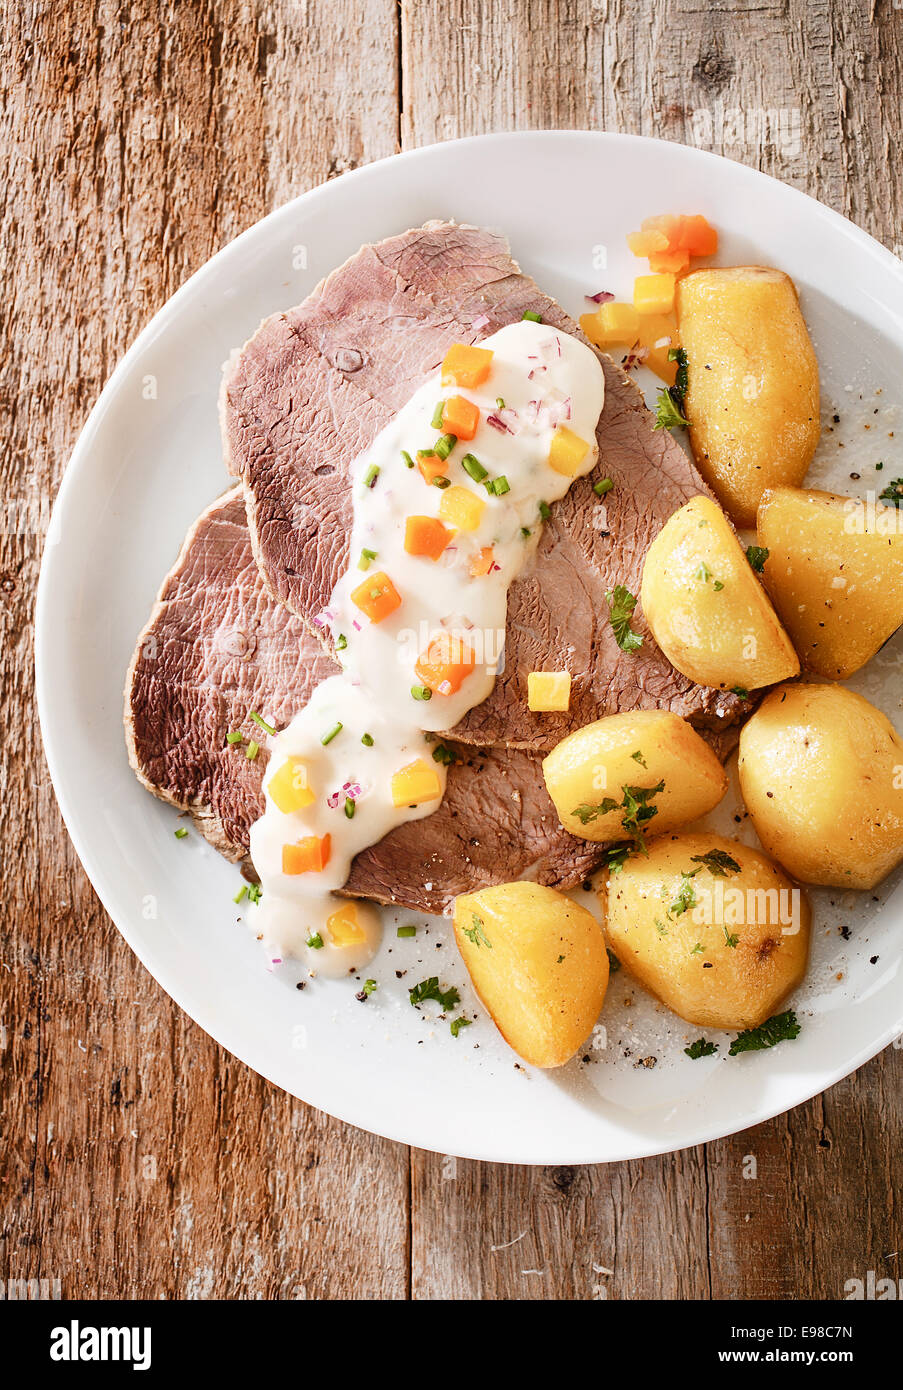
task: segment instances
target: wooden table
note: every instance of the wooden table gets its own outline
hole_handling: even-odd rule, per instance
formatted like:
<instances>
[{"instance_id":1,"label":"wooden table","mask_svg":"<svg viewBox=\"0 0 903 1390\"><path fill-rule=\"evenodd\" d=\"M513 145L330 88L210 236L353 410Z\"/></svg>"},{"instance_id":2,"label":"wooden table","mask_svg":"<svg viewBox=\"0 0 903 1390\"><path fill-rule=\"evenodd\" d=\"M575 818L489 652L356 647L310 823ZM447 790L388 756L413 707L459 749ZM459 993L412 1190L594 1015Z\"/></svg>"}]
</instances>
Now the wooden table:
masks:
<instances>
[{"instance_id":1,"label":"wooden table","mask_svg":"<svg viewBox=\"0 0 903 1390\"><path fill-rule=\"evenodd\" d=\"M201 3L4 0L2 248L5 294L2 396L3 533L0 537L3 888L0 1041L4 1101L0 1278L58 1278L63 1296L173 1298L840 1298L850 1277L901 1277L903 1222L898 1196L903 1135L903 1052L891 1049L820 1098L752 1131L677 1155L609 1167L528 1169L473 1163L409 1150L342 1125L274 1089L224 1052L179 1011L135 959L101 909L66 838L43 761L32 693L32 605L48 509L73 443L110 370L151 314L216 250L275 206L330 177L403 148L473 133L517 127L592 127L637 132L710 147L808 190L892 246L901 241L903 0L596 0L400 0L211 0Z\"/></svg>"}]
</instances>

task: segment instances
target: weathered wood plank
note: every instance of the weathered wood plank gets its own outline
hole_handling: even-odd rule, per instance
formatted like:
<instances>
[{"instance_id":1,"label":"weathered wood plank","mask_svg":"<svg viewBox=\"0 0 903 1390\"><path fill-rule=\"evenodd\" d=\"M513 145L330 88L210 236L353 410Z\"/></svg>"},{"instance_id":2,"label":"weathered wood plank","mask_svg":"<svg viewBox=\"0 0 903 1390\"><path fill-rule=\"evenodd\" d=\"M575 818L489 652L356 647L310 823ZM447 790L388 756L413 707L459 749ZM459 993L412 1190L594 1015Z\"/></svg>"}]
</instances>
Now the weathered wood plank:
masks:
<instances>
[{"instance_id":1,"label":"weathered wood plank","mask_svg":"<svg viewBox=\"0 0 903 1390\"><path fill-rule=\"evenodd\" d=\"M386 0L361 8L347 3L182 5L75 1L66 6L6 3L0 129L9 167L4 187L0 255L7 295L0 373L4 526L0 541L0 710L5 725L1 809L5 875L1 958L4 1133L0 1276L59 1278L64 1295L138 1297L404 1297L407 1288L408 1152L318 1115L266 1084L220 1050L154 984L104 917L67 842L42 762L31 691L31 609L47 508L79 428L114 363L149 316L218 247L281 201L347 167L393 152L397 136L396 5Z\"/></svg>"}]
</instances>

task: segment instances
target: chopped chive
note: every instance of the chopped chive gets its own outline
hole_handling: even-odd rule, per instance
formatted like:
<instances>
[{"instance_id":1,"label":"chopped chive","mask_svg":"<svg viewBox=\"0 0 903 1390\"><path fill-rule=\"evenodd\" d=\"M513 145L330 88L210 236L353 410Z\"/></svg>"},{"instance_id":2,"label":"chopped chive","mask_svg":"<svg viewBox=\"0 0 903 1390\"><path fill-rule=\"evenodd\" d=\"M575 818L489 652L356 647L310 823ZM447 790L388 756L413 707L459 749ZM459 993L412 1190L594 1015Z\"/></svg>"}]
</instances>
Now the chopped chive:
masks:
<instances>
[{"instance_id":1,"label":"chopped chive","mask_svg":"<svg viewBox=\"0 0 903 1390\"><path fill-rule=\"evenodd\" d=\"M448 748L439 743L433 750L432 755L434 761L447 766L453 764L455 760L455 755Z\"/></svg>"},{"instance_id":2,"label":"chopped chive","mask_svg":"<svg viewBox=\"0 0 903 1390\"><path fill-rule=\"evenodd\" d=\"M238 904L242 902L244 898L248 893L248 885L243 885L233 899L234 903Z\"/></svg>"},{"instance_id":3,"label":"chopped chive","mask_svg":"<svg viewBox=\"0 0 903 1390\"><path fill-rule=\"evenodd\" d=\"M548 520L551 515L551 511L548 505L545 501L540 501L539 506L539 514L542 520Z\"/></svg>"},{"instance_id":4,"label":"chopped chive","mask_svg":"<svg viewBox=\"0 0 903 1390\"><path fill-rule=\"evenodd\" d=\"M344 813L347 819L353 819L355 812L355 803L354 798L346 797L344 805Z\"/></svg>"},{"instance_id":5,"label":"chopped chive","mask_svg":"<svg viewBox=\"0 0 903 1390\"><path fill-rule=\"evenodd\" d=\"M363 479L364 485L369 488L373 488L380 474L380 468L376 465L371 465Z\"/></svg>"},{"instance_id":6,"label":"chopped chive","mask_svg":"<svg viewBox=\"0 0 903 1390\"><path fill-rule=\"evenodd\" d=\"M269 735L275 736L277 731L274 727L269 724L255 711L250 711L250 718Z\"/></svg>"},{"instance_id":7,"label":"chopped chive","mask_svg":"<svg viewBox=\"0 0 903 1390\"><path fill-rule=\"evenodd\" d=\"M431 426L436 429L442 429L442 420L445 403L444 399L437 403L431 422Z\"/></svg>"},{"instance_id":8,"label":"chopped chive","mask_svg":"<svg viewBox=\"0 0 903 1390\"><path fill-rule=\"evenodd\" d=\"M505 400L499 396L496 400L496 405L499 410L505 409Z\"/></svg>"},{"instance_id":9,"label":"chopped chive","mask_svg":"<svg viewBox=\"0 0 903 1390\"><path fill-rule=\"evenodd\" d=\"M378 989L378 984L374 979L370 978L365 981L361 993L365 998L370 995Z\"/></svg>"},{"instance_id":10,"label":"chopped chive","mask_svg":"<svg viewBox=\"0 0 903 1390\"><path fill-rule=\"evenodd\" d=\"M613 482L609 477L601 480L593 485L593 490L596 495L601 497L607 494L614 486Z\"/></svg>"},{"instance_id":11,"label":"chopped chive","mask_svg":"<svg viewBox=\"0 0 903 1390\"><path fill-rule=\"evenodd\" d=\"M336 650L341 651L347 648L348 643L346 634L339 634L336 643Z\"/></svg>"},{"instance_id":12,"label":"chopped chive","mask_svg":"<svg viewBox=\"0 0 903 1390\"><path fill-rule=\"evenodd\" d=\"M430 480L431 484L443 490L447 488L451 485L451 481L449 478L442 475L437 475Z\"/></svg>"},{"instance_id":13,"label":"chopped chive","mask_svg":"<svg viewBox=\"0 0 903 1390\"><path fill-rule=\"evenodd\" d=\"M417 930L416 924L403 926L397 928L397 938L412 938L416 936Z\"/></svg>"},{"instance_id":14,"label":"chopped chive","mask_svg":"<svg viewBox=\"0 0 903 1390\"><path fill-rule=\"evenodd\" d=\"M323 948L324 944L321 934L317 932L318 933L313 933L307 938L306 945L311 948L319 950Z\"/></svg>"},{"instance_id":15,"label":"chopped chive","mask_svg":"<svg viewBox=\"0 0 903 1390\"><path fill-rule=\"evenodd\" d=\"M401 455L406 467L411 469L414 468L414 460L408 451L402 450Z\"/></svg>"},{"instance_id":16,"label":"chopped chive","mask_svg":"<svg viewBox=\"0 0 903 1390\"><path fill-rule=\"evenodd\" d=\"M361 742L364 746L371 747L374 745L374 740L371 734L366 732L362 735Z\"/></svg>"},{"instance_id":17,"label":"chopped chive","mask_svg":"<svg viewBox=\"0 0 903 1390\"><path fill-rule=\"evenodd\" d=\"M463 468L474 481L481 482L488 476L488 472L472 453L467 453L461 461Z\"/></svg>"},{"instance_id":18,"label":"chopped chive","mask_svg":"<svg viewBox=\"0 0 903 1390\"><path fill-rule=\"evenodd\" d=\"M248 744L245 751L247 760L252 760L256 759L259 749L259 744L252 739Z\"/></svg>"},{"instance_id":19,"label":"chopped chive","mask_svg":"<svg viewBox=\"0 0 903 1390\"><path fill-rule=\"evenodd\" d=\"M446 460L457 442L456 436L449 434L443 434L436 442L434 446L433 451L439 459Z\"/></svg>"},{"instance_id":20,"label":"chopped chive","mask_svg":"<svg viewBox=\"0 0 903 1390\"><path fill-rule=\"evenodd\" d=\"M243 733L239 730L229 732L226 736L227 743L232 744L243 742Z\"/></svg>"},{"instance_id":21,"label":"chopped chive","mask_svg":"<svg viewBox=\"0 0 903 1390\"><path fill-rule=\"evenodd\" d=\"M363 548L358 563L358 569L364 571L368 569L372 561L377 558L377 552L366 548Z\"/></svg>"},{"instance_id":22,"label":"chopped chive","mask_svg":"<svg viewBox=\"0 0 903 1390\"><path fill-rule=\"evenodd\" d=\"M343 725L341 722L337 722L328 732L321 737L321 745L326 746L343 730Z\"/></svg>"},{"instance_id":23,"label":"chopped chive","mask_svg":"<svg viewBox=\"0 0 903 1390\"><path fill-rule=\"evenodd\" d=\"M180 839L187 837L188 833L187 828L181 827L174 831L175 838Z\"/></svg>"},{"instance_id":24,"label":"chopped chive","mask_svg":"<svg viewBox=\"0 0 903 1390\"><path fill-rule=\"evenodd\" d=\"M420 701L427 701L431 699L432 695L432 690L426 686L411 686L411 693L414 699Z\"/></svg>"},{"instance_id":25,"label":"chopped chive","mask_svg":"<svg viewBox=\"0 0 903 1390\"><path fill-rule=\"evenodd\" d=\"M504 495L510 491L510 486L506 477L503 475L493 481L491 490L495 496Z\"/></svg>"},{"instance_id":26,"label":"chopped chive","mask_svg":"<svg viewBox=\"0 0 903 1390\"><path fill-rule=\"evenodd\" d=\"M522 314L522 320L532 321L538 323L542 323L542 317L537 311L527 310Z\"/></svg>"},{"instance_id":27,"label":"chopped chive","mask_svg":"<svg viewBox=\"0 0 903 1390\"><path fill-rule=\"evenodd\" d=\"M262 886L258 883L253 883L248 886L248 895L249 901L255 904L259 903L262 896Z\"/></svg>"}]
</instances>

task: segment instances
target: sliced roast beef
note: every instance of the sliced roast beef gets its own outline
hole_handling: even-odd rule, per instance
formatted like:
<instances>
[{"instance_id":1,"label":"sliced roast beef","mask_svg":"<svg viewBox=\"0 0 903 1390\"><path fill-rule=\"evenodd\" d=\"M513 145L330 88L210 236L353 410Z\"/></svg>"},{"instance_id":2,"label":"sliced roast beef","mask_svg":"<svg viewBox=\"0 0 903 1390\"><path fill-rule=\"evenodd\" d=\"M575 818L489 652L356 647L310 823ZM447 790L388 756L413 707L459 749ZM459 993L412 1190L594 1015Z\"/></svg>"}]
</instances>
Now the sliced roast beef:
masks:
<instances>
[{"instance_id":1,"label":"sliced roast beef","mask_svg":"<svg viewBox=\"0 0 903 1390\"><path fill-rule=\"evenodd\" d=\"M554 327L584 337L568 315L519 270L501 236L471 227L433 222L362 250L329 276L301 306L268 318L230 365L223 382L222 415L227 464L244 485L256 558L270 592L311 625L346 565L352 512L348 466L439 364L451 341L477 342L532 309ZM638 596L644 553L666 519L691 496L708 491L687 455L667 431L657 430L635 383L603 354L607 398L598 430L600 461L595 477L578 481L553 509L534 557L510 590L504 669L492 695L455 728L455 738L466 743L548 749L569 731L605 714L645 707L667 708L716 733L715 739L749 707L735 695L698 687L674 670L654 643L638 607L633 625L646 639L637 655L625 655L616 644L604 594L620 583ZM566 715L530 714L526 702L527 673L536 669L568 669L572 674L572 703ZM593 480L611 476L615 487L601 503L592 490Z\"/></svg>"},{"instance_id":2,"label":"sliced roast beef","mask_svg":"<svg viewBox=\"0 0 903 1390\"><path fill-rule=\"evenodd\" d=\"M269 597L254 561L241 490L236 488L208 508L189 531L177 562L166 579L133 658L126 683L125 723L130 762L144 785L156 795L191 814L201 832L230 860L247 857L250 827L263 808L261 785L267 753L248 759L242 746L227 743L226 734L241 728L252 738L251 709L282 726L305 704L315 684L337 669L300 619ZM504 748L481 750L450 744L459 759L450 769L445 800L433 816L401 826L355 859L345 893L430 912L443 912L457 894L526 875L563 889L573 886L599 863L599 848L576 839L562 829L545 789L538 755Z\"/></svg>"}]
</instances>

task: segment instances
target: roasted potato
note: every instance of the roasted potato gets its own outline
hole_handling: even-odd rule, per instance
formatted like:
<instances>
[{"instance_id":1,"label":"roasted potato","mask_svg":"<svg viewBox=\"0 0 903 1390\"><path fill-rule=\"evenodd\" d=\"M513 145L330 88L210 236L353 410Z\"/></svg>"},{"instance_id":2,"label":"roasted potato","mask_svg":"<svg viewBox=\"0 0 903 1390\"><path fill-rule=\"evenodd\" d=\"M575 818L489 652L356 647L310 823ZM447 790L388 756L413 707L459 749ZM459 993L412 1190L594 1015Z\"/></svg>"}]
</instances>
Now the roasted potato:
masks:
<instances>
[{"instance_id":1,"label":"roasted potato","mask_svg":"<svg viewBox=\"0 0 903 1390\"><path fill-rule=\"evenodd\" d=\"M553 889L529 882L517 882L483 889L455 900L454 921L456 940L479 997L510 1046L527 1062L542 1068L558 1067L569 1060L589 1035L604 1001L609 976L609 963L601 928L591 913Z\"/></svg>"},{"instance_id":2,"label":"roasted potato","mask_svg":"<svg viewBox=\"0 0 903 1390\"><path fill-rule=\"evenodd\" d=\"M755 1028L776 1012L783 999L801 982L806 968L811 914L806 897L765 855L745 845L711 833L665 836L649 843L647 856L631 855L618 873L610 872L599 891L607 940L621 964L662 1002L691 1024L724 1029Z\"/></svg>"},{"instance_id":3,"label":"roasted potato","mask_svg":"<svg viewBox=\"0 0 903 1390\"><path fill-rule=\"evenodd\" d=\"M650 824L654 834L668 832L708 812L722 799L727 787L727 775L712 749L686 721L669 711L637 711L603 718L567 736L542 762L546 785L563 826L573 834L589 841L608 841L633 838L636 831ZM638 789L646 793L644 807L636 808ZM637 824L639 809L651 812Z\"/></svg>"},{"instance_id":4,"label":"roasted potato","mask_svg":"<svg viewBox=\"0 0 903 1390\"><path fill-rule=\"evenodd\" d=\"M903 622L903 532L898 530L898 509L820 491L782 487L765 491L758 508L757 527L759 544L770 552L762 570L765 585L804 666L825 679L842 680L861 669Z\"/></svg>"},{"instance_id":5,"label":"roasted potato","mask_svg":"<svg viewBox=\"0 0 903 1390\"><path fill-rule=\"evenodd\" d=\"M870 890L903 859L903 743L887 717L859 695L841 686L794 684L770 692L740 733L739 774L742 794L761 842L795 878L808 883Z\"/></svg>"},{"instance_id":6,"label":"roasted potato","mask_svg":"<svg viewBox=\"0 0 903 1390\"><path fill-rule=\"evenodd\" d=\"M688 383L685 400L690 439L698 467L737 525L752 526L764 488L803 481L820 434L818 366L792 280L781 271L757 266L699 269L679 279L676 292L680 339L687 356Z\"/></svg>"},{"instance_id":7,"label":"roasted potato","mask_svg":"<svg viewBox=\"0 0 903 1390\"><path fill-rule=\"evenodd\" d=\"M641 588L642 608L656 641L674 667L695 682L706 686L747 691L781 681L798 673L800 664L793 648L727 519L713 500L701 494L680 508L668 521L647 550Z\"/></svg>"}]
</instances>

